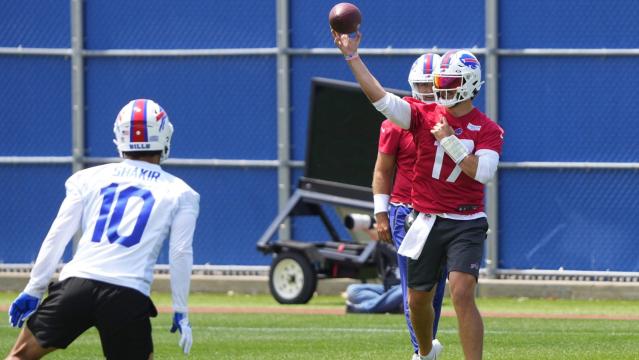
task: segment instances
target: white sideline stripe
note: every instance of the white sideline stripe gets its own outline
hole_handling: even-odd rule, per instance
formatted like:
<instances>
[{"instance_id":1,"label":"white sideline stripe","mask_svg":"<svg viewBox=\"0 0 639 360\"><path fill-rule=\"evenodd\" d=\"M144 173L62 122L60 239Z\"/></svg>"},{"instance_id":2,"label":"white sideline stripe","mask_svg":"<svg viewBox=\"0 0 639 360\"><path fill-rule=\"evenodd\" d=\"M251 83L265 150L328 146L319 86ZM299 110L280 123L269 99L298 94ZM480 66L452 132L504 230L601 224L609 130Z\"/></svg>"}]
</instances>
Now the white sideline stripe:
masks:
<instances>
[{"instance_id":1,"label":"white sideline stripe","mask_svg":"<svg viewBox=\"0 0 639 360\"><path fill-rule=\"evenodd\" d=\"M348 333L406 333L409 331L405 328L397 329L373 328L327 328L323 327L319 328L314 327L310 328L306 327L272 328L238 327L208 326L203 327L193 326L196 333L198 329L232 331L252 331L266 334L276 332L282 333L287 332L295 332L299 333L302 331L311 332ZM520 333L523 334L544 335L549 333L556 334L566 334L567 331L560 330L552 331L533 331L525 330ZM509 334L513 334L512 330L485 330L485 333L498 335ZM613 332L608 335L621 336L634 336L637 332ZM450 334L457 334L457 328L453 329L438 329L437 333ZM579 330L579 334L600 334L600 331L595 331ZM159 331L166 327L160 326L153 326L154 332L156 329Z\"/></svg>"},{"instance_id":2,"label":"white sideline stripe","mask_svg":"<svg viewBox=\"0 0 639 360\"><path fill-rule=\"evenodd\" d=\"M307 333L313 332L318 333L407 333L407 329L403 328L399 329L371 328L338 328L296 327L278 328L256 327L235 327L213 326L193 326L196 335L201 330L206 330L217 331L222 330L228 332L258 332L262 334L295 332L296 333L306 332ZM521 332L522 335L536 335L559 334L565 335L566 331L561 330L553 331L531 331L527 330ZM517 334L510 330L495 330L485 329L486 334L504 335L505 334ZM611 336L634 336L637 332L620 332L616 331L608 334ZM457 329L440 329L437 333L450 334L457 334ZM169 331L169 327L156 325L152 327L154 331ZM579 330L579 334L590 334L594 335L602 333L598 331ZM9 328L9 324L0 324L0 328Z\"/></svg>"},{"instance_id":3,"label":"white sideline stripe","mask_svg":"<svg viewBox=\"0 0 639 360\"><path fill-rule=\"evenodd\" d=\"M239 331L252 331L264 333L281 332L302 332L300 331L319 332L364 333L401 333L407 331L407 329L395 329L373 328L327 328L323 327L319 328L314 327L312 328L304 327L296 328L292 327L286 328L265 328L243 327L218 327L214 326L198 327L194 328L203 328L209 330Z\"/></svg>"}]
</instances>

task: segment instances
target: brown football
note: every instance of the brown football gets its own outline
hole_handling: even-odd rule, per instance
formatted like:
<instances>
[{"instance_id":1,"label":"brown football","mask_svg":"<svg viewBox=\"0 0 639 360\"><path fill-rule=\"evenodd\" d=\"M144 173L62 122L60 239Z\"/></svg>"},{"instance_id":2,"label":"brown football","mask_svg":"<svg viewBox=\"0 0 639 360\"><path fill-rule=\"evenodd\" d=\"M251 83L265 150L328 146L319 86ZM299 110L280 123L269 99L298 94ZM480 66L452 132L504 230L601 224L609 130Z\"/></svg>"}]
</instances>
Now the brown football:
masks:
<instances>
[{"instance_id":1,"label":"brown football","mask_svg":"<svg viewBox=\"0 0 639 360\"><path fill-rule=\"evenodd\" d=\"M334 6L329 13L329 22L332 29L341 34L349 34L357 31L361 22L361 12L354 4L343 2L345 3L339 3Z\"/></svg>"}]
</instances>

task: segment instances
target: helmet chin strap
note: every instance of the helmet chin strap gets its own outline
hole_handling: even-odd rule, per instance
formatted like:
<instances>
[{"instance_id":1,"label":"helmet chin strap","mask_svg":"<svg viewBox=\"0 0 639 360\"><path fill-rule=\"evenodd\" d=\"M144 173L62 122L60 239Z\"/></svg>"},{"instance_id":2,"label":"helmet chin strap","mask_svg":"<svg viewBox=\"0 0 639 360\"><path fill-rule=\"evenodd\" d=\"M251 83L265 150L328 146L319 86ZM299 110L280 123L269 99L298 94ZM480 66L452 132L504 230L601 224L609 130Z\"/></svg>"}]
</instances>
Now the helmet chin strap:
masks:
<instances>
[{"instance_id":1,"label":"helmet chin strap","mask_svg":"<svg viewBox=\"0 0 639 360\"><path fill-rule=\"evenodd\" d=\"M167 160L169 151L169 147L167 146L166 145L161 155L160 162L161 163L162 163Z\"/></svg>"}]
</instances>

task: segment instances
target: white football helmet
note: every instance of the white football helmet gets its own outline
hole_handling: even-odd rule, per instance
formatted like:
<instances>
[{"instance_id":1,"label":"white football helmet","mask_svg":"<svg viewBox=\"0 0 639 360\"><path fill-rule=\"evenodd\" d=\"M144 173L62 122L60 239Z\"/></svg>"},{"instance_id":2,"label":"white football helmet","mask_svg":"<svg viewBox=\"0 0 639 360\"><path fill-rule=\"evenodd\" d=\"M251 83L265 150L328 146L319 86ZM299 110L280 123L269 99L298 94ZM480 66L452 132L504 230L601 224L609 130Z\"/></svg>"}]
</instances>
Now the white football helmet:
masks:
<instances>
[{"instance_id":1,"label":"white football helmet","mask_svg":"<svg viewBox=\"0 0 639 360\"><path fill-rule=\"evenodd\" d=\"M173 126L170 122L168 116L162 107L154 101L146 99L137 99L131 101L121 109L115 121L113 130L115 137L114 142L122 157L124 152L155 151L161 151L161 161L165 160L169 157L171 135L173 134Z\"/></svg>"},{"instance_id":2,"label":"white football helmet","mask_svg":"<svg viewBox=\"0 0 639 360\"><path fill-rule=\"evenodd\" d=\"M448 52L443 56L439 67L435 70L434 77L434 84L433 88L436 102L447 107L451 107L465 100L473 99L478 93L483 83L481 80L481 67L479 62L475 56L468 51L462 50L453 50Z\"/></svg>"},{"instance_id":3,"label":"white football helmet","mask_svg":"<svg viewBox=\"0 0 639 360\"><path fill-rule=\"evenodd\" d=\"M433 91L431 90L427 92L420 91L417 84L425 84L433 86L433 72L440 66L441 58L438 54L428 53L423 55L422 55L414 61L409 74L408 81L412 90L412 97L431 104L435 99Z\"/></svg>"}]
</instances>

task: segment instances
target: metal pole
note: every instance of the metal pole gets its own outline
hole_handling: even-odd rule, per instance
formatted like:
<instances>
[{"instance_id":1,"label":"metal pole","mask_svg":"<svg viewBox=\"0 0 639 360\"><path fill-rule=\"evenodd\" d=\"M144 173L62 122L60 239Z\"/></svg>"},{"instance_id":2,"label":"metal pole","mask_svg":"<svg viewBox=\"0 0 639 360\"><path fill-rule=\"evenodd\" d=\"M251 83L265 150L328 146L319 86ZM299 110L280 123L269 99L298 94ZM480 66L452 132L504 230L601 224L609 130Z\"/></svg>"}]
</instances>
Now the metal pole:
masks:
<instances>
[{"instance_id":1,"label":"metal pole","mask_svg":"<svg viewBox=\"0 0 639 360\"><path fill-rule=\"evenodd\" d=\"M276 0L277 14L276 26L277 26L277 101L278 113L278 184L278 212L285 208L291 192L290 185L291 180L289 163L290 157L290 110L289 97L290 89L289 84L290 80L289 73L289 56L287 52L289 45L289 23L288 19L289 11L289 5L288 0ZM291 239L291 233L290 218L280 225L279 234L279 239Z\"/></svg>"},{"instance_id":2,"label":"metal pole","mask_svg":"<svg viewBox=\"0 0 639 360\"><path fill-rule=\"evenodd\" d=\"M497 51L499 46L498 37L498 0L486 0L485 16L486 18L486 43L485 68L487 93L486 102L487 115L496 122L498 122L498 114L499 94L498 87L499 83L498 74L498 58ZM499 240L498 234L499 230L499 210L498 181L499 171L493 180L486 185L487 212L490 229L487 236L486 273L489 278L495 278L496 274L496 270L499 264L499 256L498 252Z\"/></svg>"},{"instance_id":3,"label":"metal pole","mask_svg":"<svg viewBox=\"0 0 639 360\"><path fill-rule=\"evenodd\" d=\"M74 173L83 168L84 147L84 84L83 47L83 0L71 0L71 37L72 52L71 56L72 66L72 87L72 156L73 160L72 165L72 169Z\"/></svg>"},{"instance_id":4,"label":"metal pole","mask_svg":"<svg viewBox=\"0 0 639 360\"><path fill-rule=\"evenodd\" d=\"M73 173L81 170L85 167L83 161L84 155L84 77L83 54L83 0L71 0L71 53L72 69L71 73L72 105L72 169ZM80 237L80 232L75 234L73 241L73 253L75 254Z\"/></svg>"}]
</instances>

